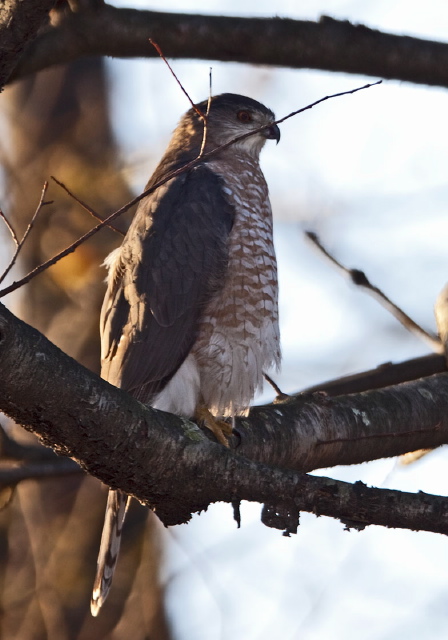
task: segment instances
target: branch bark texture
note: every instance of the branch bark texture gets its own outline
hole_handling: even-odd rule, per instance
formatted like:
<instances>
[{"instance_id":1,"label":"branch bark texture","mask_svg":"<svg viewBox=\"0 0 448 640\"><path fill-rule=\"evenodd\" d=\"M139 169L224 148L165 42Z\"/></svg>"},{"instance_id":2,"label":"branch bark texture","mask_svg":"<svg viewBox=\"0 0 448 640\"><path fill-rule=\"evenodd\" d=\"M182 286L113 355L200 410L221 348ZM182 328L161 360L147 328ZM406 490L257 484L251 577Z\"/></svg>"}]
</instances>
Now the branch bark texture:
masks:
<instances>
[{"instance_id":1,"label":"branch bark texture","mask_svg":"<svg viewBox=\"0 0 448 640\"><path fill-rule=\"evenodd\" d=\"M55 4L55 0L21 0L6 0L0 4L0 89L4 86L10 76L27 44L34 39L39 29L47 22L49 13Z\"/></svg>"},{"instance_id":2,"label":"branch bark texture","mask_svg":"<svg viewBox=\"0 0 448 640\"><path fill-rule=\"evenodd\" d=\"M100 5L95 9L67 13L29 46L14 74L14 80L52 65L71 61L82 56L97 55L119 57L156 57L157 53L149 42L149 37L158 43L167 57L229 61L297 68L323 69L448 87L448 45L444 43L384 33L364 26L323 16L319 22L304 21L281 18L244 18L156 12L114 8L108 5Z\"/></svg>"},{"instance_id":3,"label":"branch bark texture","mask_svg":"<svg viewBox=\"0 0 448 640\"><path fill-rule=\"evenodd\" d=\"M212 502L242 499L278 505L294 512L303 510L339 518L351 526L362 527L371 523L448 533L448 500L439 497L367 488L360 483L353 485L329 479L307 476L302 471L335 464L348 464L383 456L396 455L411 449L436 446L448 442L448 419L443 408L448 400L448 374L440 374L427 379L387 389L335 398L314 394L295 398L287 403L255 408L247 419L239 419L232 451L210 441L196 425L184 419L148 408L83 368L53 345L43 336L0 306L0 358L2 365L0 388L0 408L60 453L74 458L87 471L111 486L131 494L155 510L164 523L169 525L187 521L193 512L204 510Z\"/></svg>"}]
</instances>

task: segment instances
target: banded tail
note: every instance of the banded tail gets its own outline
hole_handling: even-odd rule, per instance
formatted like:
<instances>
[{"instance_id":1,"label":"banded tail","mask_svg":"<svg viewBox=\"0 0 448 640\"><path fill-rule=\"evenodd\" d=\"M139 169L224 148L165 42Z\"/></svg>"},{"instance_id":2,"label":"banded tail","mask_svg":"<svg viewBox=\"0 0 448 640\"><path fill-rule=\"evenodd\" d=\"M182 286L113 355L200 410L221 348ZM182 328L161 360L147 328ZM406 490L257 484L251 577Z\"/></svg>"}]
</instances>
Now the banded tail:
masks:
<instances>
[{"instance_id":1,"label":"banded tail","mask_svg":"<svg viewBox=\"0 0 448 640\"><path fill-rule=\"evenodd\" d=\"M97 616L109 592L113 577L118 557L120 546L122 528L130 499L128 495L124 493L110 489L109 491L99 553L97 563L97 569L93 587L91 602L91 612L93 616Z\"/></svg>"}]
</instances>

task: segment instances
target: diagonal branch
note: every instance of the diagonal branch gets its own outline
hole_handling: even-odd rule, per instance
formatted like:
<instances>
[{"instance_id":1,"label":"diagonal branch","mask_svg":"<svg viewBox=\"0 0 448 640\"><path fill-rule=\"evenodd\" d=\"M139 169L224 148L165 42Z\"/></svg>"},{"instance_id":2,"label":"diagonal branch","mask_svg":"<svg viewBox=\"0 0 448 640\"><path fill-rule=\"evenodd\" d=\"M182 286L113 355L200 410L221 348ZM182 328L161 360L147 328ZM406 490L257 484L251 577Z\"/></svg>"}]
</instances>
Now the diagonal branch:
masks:
<instances>
[{"instance_id":1,"label":"diagonal branch","mask_svg":"<svg viewBox=\"0 0 448 640\"><path fill-rule=\"evenodd\" d=\"M309 231L305 231L305 235L322 254L336 267L351 280L354 285L361 287L381 303L383 307L393 315L407 330L421 338L432 348L434 352L440 354L445 352L442 343L435 334L427 331L419 325L407 314L391 300L377 287L370 282L364 272L358 269L347 268L343 265L323 246L316 233Z\"/></svg>"},{"instance_id":2,"label":"diagonal branch","mask_svg":"<svg viewBox=\"0 0 448 640\"><path fill-rule=\"evenodd\" d=\"M0 291L0 298L16 290L53 265L74 251L82 244L106 226L111 226L112 221L127 211L165 183L192 168L205 159L211 157L238 142L254 135L266 129L266 126L262 126L238 136L227 142L211 149L204 153L202 145L197 157L175 170L170 172L142 193L104 219L65 249L48 260L35 268L18 281L14 282ZM278 124L309 109L329 99L353 94L379 84L380 81L349 90L326 96L279 119L270 124ZM94 215L93 210L79 200L81 205ZM205 144L207 129L205 122L203 144ZM53 178L58 184L68 191L63 184ZM71 196L78 200L73 194L69 192Z\"/></svg>"},{"instance_id":3,"label":"diagonal branch","mask_svg":"<svg viewBox=\"0 0 448 640\"><path fill-rule=\"evenodd\" d=\"M66 185L53 176L50 178L60 187L76 202L84 209L93 217L101 222L105 220L103 217L96 212L88 205L74 194ZM110 229L123 236L125 235L125 233L110 223L106 225L110 228Z\"/></svg>"}]
</instances>

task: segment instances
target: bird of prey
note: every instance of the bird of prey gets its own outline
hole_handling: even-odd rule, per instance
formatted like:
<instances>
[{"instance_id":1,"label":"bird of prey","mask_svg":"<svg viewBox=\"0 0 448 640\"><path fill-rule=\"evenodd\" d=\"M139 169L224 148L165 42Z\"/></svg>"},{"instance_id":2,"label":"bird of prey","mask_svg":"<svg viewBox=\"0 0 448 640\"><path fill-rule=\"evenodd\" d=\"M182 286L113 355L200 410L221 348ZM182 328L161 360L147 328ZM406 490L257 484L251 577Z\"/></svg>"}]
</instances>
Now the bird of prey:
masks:
<instances>
[{"instance_id":1,"label":"bird of prey","mask_svg":"<svg viewBox=\"0 0 448 640\"><path fill-rule=\"evenodd\" d=\"M253 99L227 92L199 104L183 116L161 161L147 184L148 189L200 156L198 162L170 179L142 200L121 247L113 252L106 261L109 270L106 293L101 315L102 357L102 377L152 407L202 421L214 431L219 441L226 444L224 419L219 422L213 419L246 414L252 399L263 383L263 371L280 364L277 270L272 231L272 215L267 186L259 164L259 154L267 139L280 140L280 133L272 111ZM121 531L129 497L120 491L110 489L91 605L93 616L97 614L109 591L119 549ZM258 129L253 135L234 141L237 137ZM203 147L204 119L206 123L205 143Z\"/></svg>"}]
</instances>

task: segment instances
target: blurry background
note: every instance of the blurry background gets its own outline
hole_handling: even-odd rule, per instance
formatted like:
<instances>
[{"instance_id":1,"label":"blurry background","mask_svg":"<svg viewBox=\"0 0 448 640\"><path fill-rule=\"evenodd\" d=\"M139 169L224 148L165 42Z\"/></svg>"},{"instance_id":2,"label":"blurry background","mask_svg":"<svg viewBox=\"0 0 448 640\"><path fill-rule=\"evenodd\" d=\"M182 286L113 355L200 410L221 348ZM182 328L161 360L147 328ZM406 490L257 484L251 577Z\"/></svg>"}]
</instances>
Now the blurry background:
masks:
<instances>
[{"instance_id":1,"label":"blurry background","mask_svg":"<svg viewBox=\"0 0 448 640\"><path fill-rule=\"evenodd\" d=\"M344 532L341 523L303 513L297 536L289 539L259 523L260 505L242 505L242 528L237 531L229 505L216 505L187 525L164 530L151 514L142 533L146 511L136 506L125 532L125 545L110 598L97 621L86 614L106 494L95 480L62 480L21 484L10 507L0 514L0 573L4 637L29 639L172 638L183 640L263 640L280 637L284 640L446 638L448 625L448 543L442 536L370 527L362 533ZM348 284L304 241L303 228L317 231L325 245L346 265L365 270L369 278L425 328L434 329L433 301L448 278L447 240L448 91L386 80L379 86L325 103L284 123L280 145L266 145L261 161L271 192L279 267L283 368L276 380L284 391L294 391L330 378L427 353L427 347L408 333L374 301ZM1 151L5 165L3 209L14 214L17 227L22 230L37 203L43 181L52 173L104 215L142 189L188 103L161 60L109 60L103 63L89 61L47 71L6 91L3 102ZM103 293L101 260L121 239L107 230L56 268L39 277L13 300L21 315L68 352L95 370L98 366L97 315ZM196 2L134 0L115 5L166 10L253 16L278 16L315 20L324 14L393 33L447 41L448 11L443 0L428 0L424 8L413 0L379 0L370 4L342 0L258 1ZM244 93L270 106L278 118L324 96L371 82L372 78L315 71L278 69L217 62L173 61L175 71L195 101L207 97L209 64L213 66L213 92ZM447 494L446 449L440 449L410 467L402 468L392 459L353 467L319 470L319 474L391 488ZM27 270L91 226L91 220L53 185L49 195L56 203L45 212L30 241L21 268ZM5 262L12 242L4 235ZM260 401L272 398L269 388Z\"/></svg>"}]
</instances>

